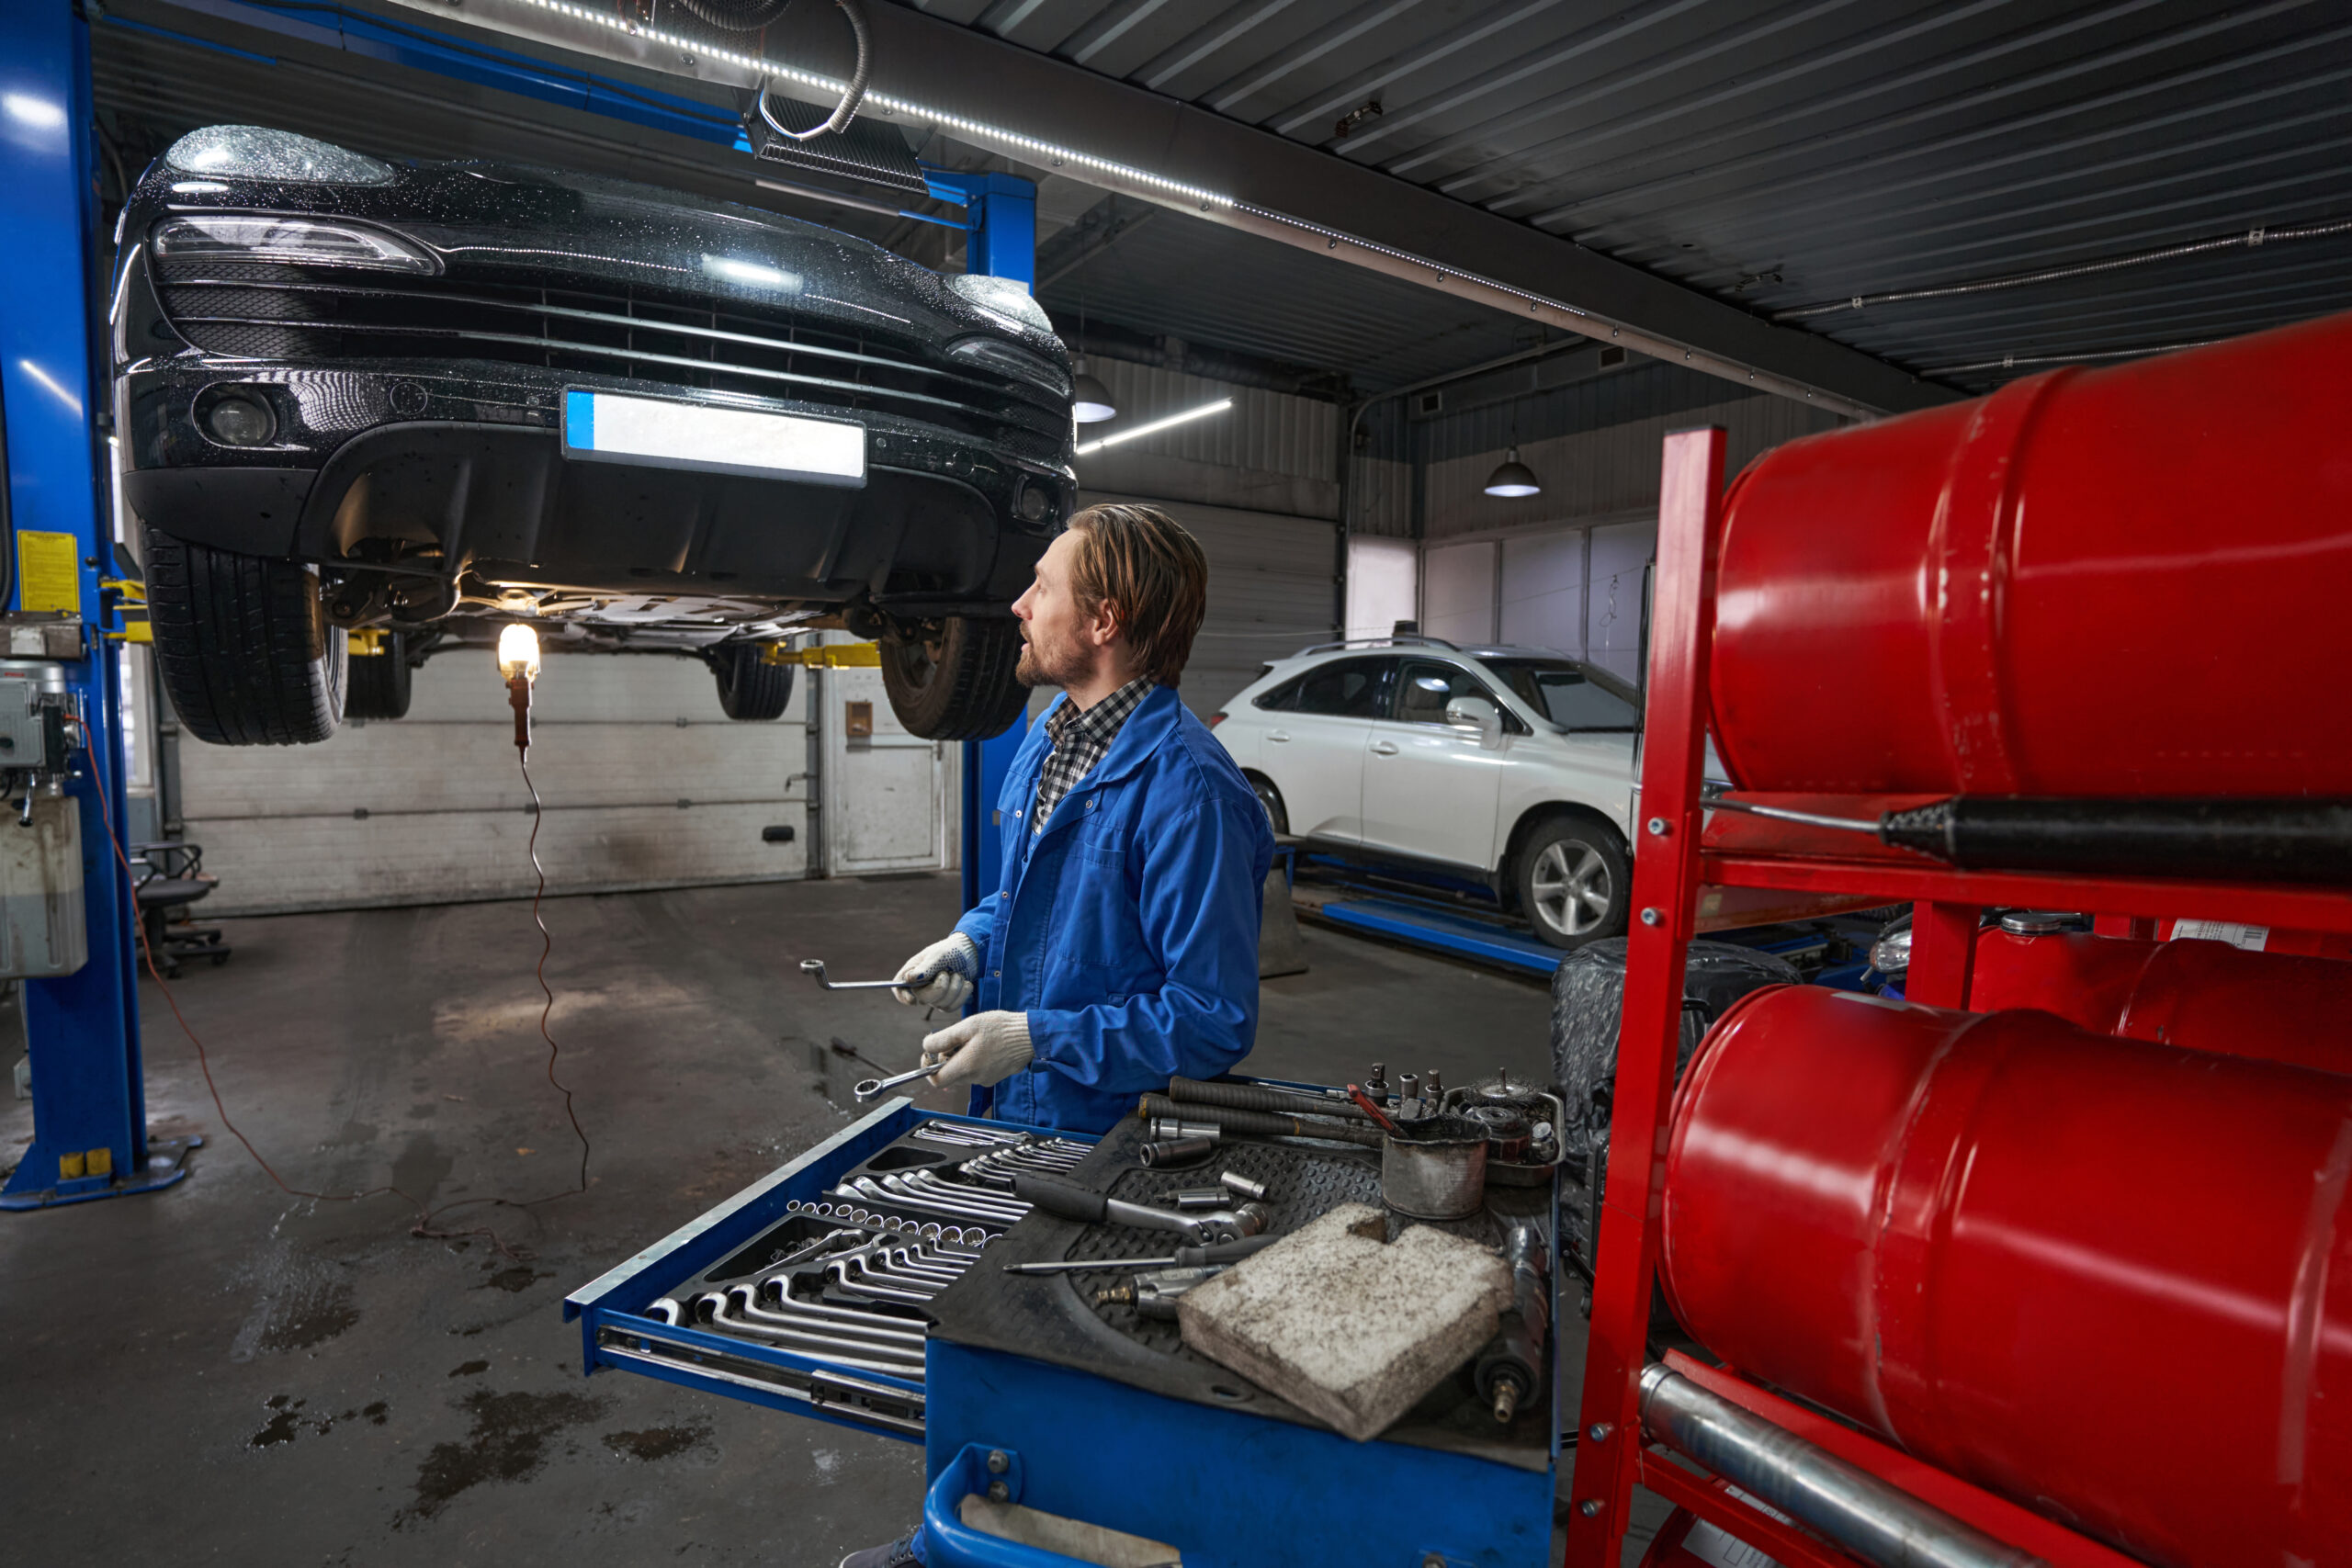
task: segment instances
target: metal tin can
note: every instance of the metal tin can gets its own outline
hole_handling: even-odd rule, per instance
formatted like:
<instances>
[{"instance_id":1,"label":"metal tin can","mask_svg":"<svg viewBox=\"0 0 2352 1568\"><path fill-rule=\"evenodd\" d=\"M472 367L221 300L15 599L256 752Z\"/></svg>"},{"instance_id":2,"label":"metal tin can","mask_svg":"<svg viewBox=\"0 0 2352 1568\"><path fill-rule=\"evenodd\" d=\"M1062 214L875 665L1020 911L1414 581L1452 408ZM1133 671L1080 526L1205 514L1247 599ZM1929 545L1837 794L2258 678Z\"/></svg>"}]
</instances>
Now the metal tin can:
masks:
<instances>
[{"instance_id":1,"label":"metal tin can","mask_svg":"<svg viewBox=\"0 0 2352 1568\"><path fill-rule=\"evenodd\" d=\"M1488 1146L1484 1130L1464 1122L1455 1125L1415 1127L1407 1137L1388 1136L1382 1145L1382 1195L1385 1205L1396 1213L1423 1220L1455 1220L1476 1213L1484 1201Z\"/></svg>"}]
</instances>

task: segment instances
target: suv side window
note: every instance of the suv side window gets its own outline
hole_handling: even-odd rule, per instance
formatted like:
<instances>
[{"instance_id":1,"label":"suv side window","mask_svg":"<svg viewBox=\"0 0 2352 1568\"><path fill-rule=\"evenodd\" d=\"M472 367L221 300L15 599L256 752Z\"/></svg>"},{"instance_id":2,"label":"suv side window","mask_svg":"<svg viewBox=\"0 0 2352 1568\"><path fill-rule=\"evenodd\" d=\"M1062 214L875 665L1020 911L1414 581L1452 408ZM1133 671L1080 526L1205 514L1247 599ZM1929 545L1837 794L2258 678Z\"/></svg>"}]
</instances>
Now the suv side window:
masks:
<instances>
[{"instance_id":1,"label":"suv side window","mask_svg":"<svg viewBox=\"0 0 2352 1568\"><path fill-rule=\"evenodd\" d=\"M1336 660L1302 675L1292 690L1282 710L1311 715L1361 718L1381 717L1386 709L1388 690L1397 661L1390 657Z\"/></svg>"},{"instance_id":2,"label":"suv side window","mask_svg":"<svg viewBox=\"0 0 2352 1568\"><path fill-rule=\"evenodd\" d=\"M1453 665L1429 661L1415 661L1406 664L1397 690L1394 718L1399 722L1446 726L1445 707L1455 697L1475 696L1489 702L1502 714L1507 729L1511 728L1513 716L1476 675Z\"/></svg>"},{"instance_id":3,"label":"suv side window","mask_svg":"<svg viewBox=\"0 0 2352 1568\"><path fill-rule=\"evenodd\" d=\"M1305 677L1299 677L1281 683L1253 699L1253 705L1262 710L1272 711L1292 711Z\"/></svg>"}]
</instances>

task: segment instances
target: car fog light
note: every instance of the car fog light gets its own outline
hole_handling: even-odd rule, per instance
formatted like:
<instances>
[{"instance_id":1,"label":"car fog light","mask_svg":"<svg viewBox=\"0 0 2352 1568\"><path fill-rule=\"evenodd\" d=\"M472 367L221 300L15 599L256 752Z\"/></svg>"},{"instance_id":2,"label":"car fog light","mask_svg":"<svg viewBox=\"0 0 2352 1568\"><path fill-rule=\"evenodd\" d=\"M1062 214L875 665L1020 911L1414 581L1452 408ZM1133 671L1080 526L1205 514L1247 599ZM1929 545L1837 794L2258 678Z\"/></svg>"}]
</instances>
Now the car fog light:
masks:
<instances>
[{"instance_id":1,"label":"car fog light","mask_svg":"<svg viewBox=\"0 0 2352 1568\"><path fill-rule=\"evenodd\" d=\"M1049 487L1031 482L1022 486L1016 503L1018 513L1023 521L1031 524L1041 523L1048 516L1055 505L1055 494Z\"/></svg>"},{"instance_id":2,"label":"car fog light","mask_svg":"<svg viewBox=\"0 0 2352 1568\"><path fill-rule=\"evenodd\" d=\"M204 415L204 426L214 440L227 446L259 446L268 444L276 434L276 417L266 402L254 396L234 392L216 400Z\"/></svg>"}]
</instances>

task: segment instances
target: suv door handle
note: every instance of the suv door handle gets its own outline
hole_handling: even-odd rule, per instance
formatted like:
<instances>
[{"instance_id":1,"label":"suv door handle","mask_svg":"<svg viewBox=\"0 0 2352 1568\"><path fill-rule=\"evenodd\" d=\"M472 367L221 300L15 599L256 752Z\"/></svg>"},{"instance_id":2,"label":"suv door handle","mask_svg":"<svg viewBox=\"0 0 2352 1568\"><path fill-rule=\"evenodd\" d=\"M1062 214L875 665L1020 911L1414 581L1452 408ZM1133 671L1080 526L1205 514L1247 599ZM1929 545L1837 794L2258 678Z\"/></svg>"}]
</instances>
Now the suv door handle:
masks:
<instances>
[{"instance_id":1,"label":"suv door handle","mask_svg":"<svg viewBox=\"0 0 2352 1568\"><path fill-rule=\"evenodd\" d=\"M1369 749L1373 754L1382 756L1392 756L1397 754L1399 748L1394 743L1384 739L1374 742Z\"/></svg>"},{"instance_id":2,"label":"suv door handle","mask_svg":"<svg viewBox=\"0 0 2352 1568\"><path fill-rule=\"evenodd\" d=\"M1277 729L1265 731L1265 739L1273 742L1287 742L1292 739L1288 732Z\"/></svg>"}]
</instances>

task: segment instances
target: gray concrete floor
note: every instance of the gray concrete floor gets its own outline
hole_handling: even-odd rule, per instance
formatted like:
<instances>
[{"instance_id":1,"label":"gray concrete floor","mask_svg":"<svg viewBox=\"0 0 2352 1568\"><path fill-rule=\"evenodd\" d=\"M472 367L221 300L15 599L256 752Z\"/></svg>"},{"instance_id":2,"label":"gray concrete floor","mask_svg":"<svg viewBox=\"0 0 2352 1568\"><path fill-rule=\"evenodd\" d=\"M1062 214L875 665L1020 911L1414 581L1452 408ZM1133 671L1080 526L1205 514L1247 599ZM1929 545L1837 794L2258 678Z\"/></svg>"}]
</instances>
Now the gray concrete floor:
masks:
<instances>
[{"instance_id":1,"label":"gray concrete floor","mask_svg":"<svg viewBox=\"0 0 2352 1568\"><path fill-rule=\"evenodd\" d=\"M163 1194L0 1218L0 1536L13 1562L133 1559L385 1565L831 1562L900 1530L920 1507L920 1449L613 1373L584 1381L561 1296L853 1119L849 1085L869 1069L827 1050L838 1036L884 1066L912 1066L923 1025L885 997L819 993L796 972L799 958L823 956L837 978L879 976L950 926L959 901L952 877L720 888L549 901L558 1066L593 1143L588 1191L526 1208L478 1205L443 1214L438 1228L497 1235L416 1239L411 1204L390 1194L327 1202L283 1193L228 1134L159 989L142 984L150 1121L160 1134L203 1133L191 1179ZM394 1186L422 1203L560 1194L576 1185L580 1151L547 1078L528 905L503 903L231 921L231 964L190 969L174 988L234 1120L290 1186L329 1194ZM1360 1077L1373 1059L1462 1081L1499 1067L1547 1077L1545 987L1310 928L1308 973L1267 983L1259 1044L1245 1071L1327 1081ZM0 1166L30 1138L29 1107L0 1100Z\"/></svg>"}]
</instances>

